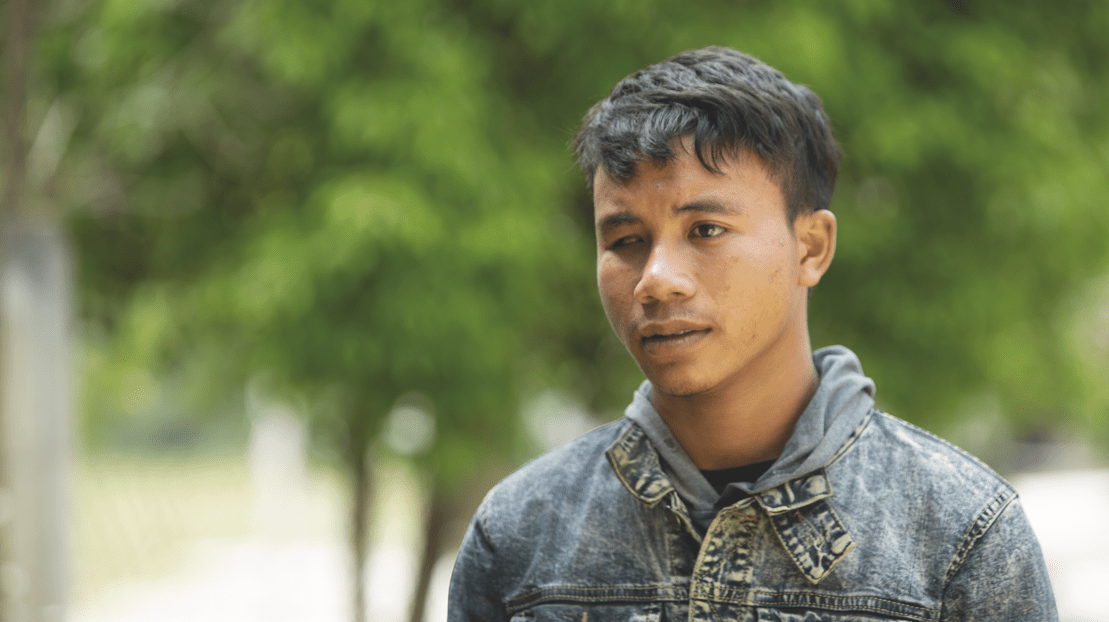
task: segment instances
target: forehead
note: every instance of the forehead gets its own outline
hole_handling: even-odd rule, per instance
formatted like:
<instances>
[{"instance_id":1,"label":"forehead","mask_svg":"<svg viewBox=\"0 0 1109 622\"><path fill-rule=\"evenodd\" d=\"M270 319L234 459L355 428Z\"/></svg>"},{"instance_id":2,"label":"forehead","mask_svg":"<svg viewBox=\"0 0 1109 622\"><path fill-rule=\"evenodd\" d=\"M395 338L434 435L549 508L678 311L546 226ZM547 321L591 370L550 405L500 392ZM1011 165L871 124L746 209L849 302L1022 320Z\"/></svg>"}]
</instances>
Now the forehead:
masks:
<instances>
[{"instance_id":1,"label":"forehead","mask_svg":"<svg viewBox=\"0 0 1109 622\"><path fill-rule=\"evenodd\" d=\"M765 204L784 209L784 203L779 185L771 178L768 169L757 156L741 153L719 162L719 172L709 171L691 151L678 149L674 159L669 161L647 161L638 163L631 178L625 181L609 177L602 167L598 167L594 180L593 191L595 216L614 211L645 208L651 206L676 208L685 203L706 200L724 202L741 209L752 204Z\"/></svg>"}]
</instances>

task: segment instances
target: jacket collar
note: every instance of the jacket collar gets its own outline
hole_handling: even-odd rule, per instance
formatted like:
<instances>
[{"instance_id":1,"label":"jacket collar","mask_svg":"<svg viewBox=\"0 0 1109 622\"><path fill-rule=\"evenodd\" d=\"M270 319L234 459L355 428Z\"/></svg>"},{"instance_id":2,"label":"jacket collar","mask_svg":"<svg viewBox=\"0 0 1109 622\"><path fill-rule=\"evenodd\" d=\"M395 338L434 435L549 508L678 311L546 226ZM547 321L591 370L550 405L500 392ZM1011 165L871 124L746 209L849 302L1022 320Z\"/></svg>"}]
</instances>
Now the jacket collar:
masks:
<instances>
[{"instance_id":1,"label":"jacket collar","mask_svg":"<svg viewBox=\"0 0 1109 622\"><path fill-rule=\"evenodd\" d=\"M849 447L865 425L873 408L874 382L864 375L857 357L845 347L833 346L816 351L812 357L821 381L816 393L800 417L782 454L757 482L730 484L752 496L770 517L780 541L804 575L813 583L820 581L856 544L827 501L835 494L824 469ZM675 439L650 402L651 386L646 380L637 391L624 415L636 425L629 425L605 454L617 476L632 495L652 507L674 492L695 510L711 509L719 497ZM806 525L821 524L824 534L817 538L799 536ZM807 515L807 521L796 521L797 514Z\"/></svg>"},{"instance_id":2,"label":"jacket collar","mask_svg":"<svg viewBox=\"0 0 1109 622\"><path fill-rule=\"evenodd\" d=\"M799 418L782 454L760 479L753 483L737 483L732 485L750 495L774 489L794 479L825 467L843 450L874 404L875 385L872 380L864 375L858 358L844 346L830 346L816 351L812 356L821 383ZM693 509L703 511L711 509L719 497L671 433L651 402L651 383L645 380L633 396L633 401L625 411L625 417L640 427L659 456L655 458L672 481L672 486Z\"/></svg>"}]
</instances>

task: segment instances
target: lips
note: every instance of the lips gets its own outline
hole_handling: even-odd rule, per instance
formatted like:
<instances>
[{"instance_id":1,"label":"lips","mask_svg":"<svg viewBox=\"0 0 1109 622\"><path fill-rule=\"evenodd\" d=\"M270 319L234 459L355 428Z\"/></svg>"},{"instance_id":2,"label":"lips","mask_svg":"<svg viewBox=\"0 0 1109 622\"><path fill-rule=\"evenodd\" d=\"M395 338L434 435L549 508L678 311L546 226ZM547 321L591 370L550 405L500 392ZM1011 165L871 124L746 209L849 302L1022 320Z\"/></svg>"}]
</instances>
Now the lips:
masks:
<instances>
[{"instance_id":1,"label":"lips","mask_svg":"<svg viewBox=\"0 0 1109 622\"><path fill-rule=\"evenodd\" d=\"M707 332L708 329L692 330L694 329L685 329L687 330L682 330L669 334L659 334L642 337L644 341L660 341L679 338L684 336L702 332Z\"/></svg>"},{"instance_id":2,"label":"lips","mask_svg":"<svg viewBox=\"0 0 1109 622\"><path fill-rule=\"evenodd\" d=\"M644 350L654 355L675 351L698 343L710 332L712 328L686 321L674 321L670 322L651 322L640 326L638 331L641 344Z\"/></svg>"},{"instance_id":3,"label":"lips","mask_svg":"<svg viewBox=\"0 0 1109 622\"><path fill-rule=\"evenodd\" d=\"M708 331L708 328L702 324L681 320L674 320L663 322L647 322L639 326L637 331L642 339L657 339L674 338L698 332Z\"/></svg>"}]
</instances>

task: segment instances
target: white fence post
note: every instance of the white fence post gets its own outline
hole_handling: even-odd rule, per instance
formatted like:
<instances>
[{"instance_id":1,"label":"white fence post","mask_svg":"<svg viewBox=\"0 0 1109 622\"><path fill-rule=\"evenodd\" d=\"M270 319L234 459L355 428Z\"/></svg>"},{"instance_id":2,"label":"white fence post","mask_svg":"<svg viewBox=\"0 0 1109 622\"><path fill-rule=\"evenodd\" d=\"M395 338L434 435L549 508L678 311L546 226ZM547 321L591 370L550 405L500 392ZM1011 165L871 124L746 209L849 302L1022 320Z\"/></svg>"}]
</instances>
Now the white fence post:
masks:
<instances>
[{"instance_id":1,"label":"white fence post","mask_svg":"<svg viewBox=\"0 0 1109 622\"><path fill-rule=\"evenodd\" d=\"M4 598L3 616L7 622L58 622L65 620L70 573L69 550L72 511L71 498L73 453L72 286L70 250L57 222L7 231L0 243L0 406L0 434L4 476L0 512L7 541L7 554L0 569L0 584Z\"/></svg>"}]
</instances>

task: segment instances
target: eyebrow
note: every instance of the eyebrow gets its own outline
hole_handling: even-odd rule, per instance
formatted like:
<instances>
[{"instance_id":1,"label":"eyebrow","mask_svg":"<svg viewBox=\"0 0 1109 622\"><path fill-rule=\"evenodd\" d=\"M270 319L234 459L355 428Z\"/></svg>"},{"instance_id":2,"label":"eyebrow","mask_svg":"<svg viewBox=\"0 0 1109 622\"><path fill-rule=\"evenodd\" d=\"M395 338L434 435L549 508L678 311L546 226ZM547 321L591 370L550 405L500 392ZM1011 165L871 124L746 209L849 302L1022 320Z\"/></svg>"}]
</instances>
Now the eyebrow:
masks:
<instances>
[{"instance_id":1,"label":"eyebrow","mask_svg":"<svg viewBox=\"0 0 1109 622\"><path fill-rule=\"evenodd\" d=\"M636 224L642 222L639 217L627 211L623 211L609 215L598 221L596 227L598 232L603 233L623 225L632 224Z\"/></svg>"},{"instance_id":2,"label":"eyebrow","mask_svg":"<svg viewBox=\"0 0 1109 622\"><path fill-rule=\"evenodd\" d=\"M672 210L675 215L694 212L737 216L746 213L742 210L732 207L713 199L701 199L677 207ZM621 211L607 216L596 223L597 232L603 233L623 225L642 223L640 218L629 211Z\"/></svg>"},{"instance_id":3,"label":"eyebrow","mask_svg":"<svg viewBox=\"0 0 1109 622\"><path fill-rule=\"evenodd\" d=\"M709 198L700 199L678 207L673 210L674 214L679 214L691 212L697 212L726 215L740 215L745 214L743 210L727 205L717 200Z\"/></svg>"}]
</instances>

